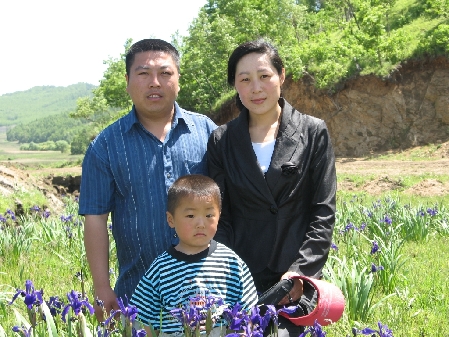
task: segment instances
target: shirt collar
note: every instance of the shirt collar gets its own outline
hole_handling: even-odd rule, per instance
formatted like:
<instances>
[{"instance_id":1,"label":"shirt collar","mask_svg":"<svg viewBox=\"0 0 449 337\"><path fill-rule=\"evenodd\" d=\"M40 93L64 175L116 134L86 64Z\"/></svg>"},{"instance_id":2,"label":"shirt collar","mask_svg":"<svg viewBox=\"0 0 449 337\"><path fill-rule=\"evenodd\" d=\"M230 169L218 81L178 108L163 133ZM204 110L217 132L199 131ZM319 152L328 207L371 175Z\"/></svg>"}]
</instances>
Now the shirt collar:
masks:
<instances>
[{"instance_id":1,"label":"shirt collar","mask_svg":"<svg viewBox=\"0 0 449 337\"><path fill-rule=\"evenodd\" d=\"M194 122L190 114L187 114L185 110L179 107L178 102L174 102L175 111L172 126L173 130L178 124L182 123L187 126L190 132L194 126ZM131 110L126 117L124 121L125 125L125 132L127 132L132 128L134 124L138 124L140 123L137 116L134 104Z\"/></svg>"}]
</instances>

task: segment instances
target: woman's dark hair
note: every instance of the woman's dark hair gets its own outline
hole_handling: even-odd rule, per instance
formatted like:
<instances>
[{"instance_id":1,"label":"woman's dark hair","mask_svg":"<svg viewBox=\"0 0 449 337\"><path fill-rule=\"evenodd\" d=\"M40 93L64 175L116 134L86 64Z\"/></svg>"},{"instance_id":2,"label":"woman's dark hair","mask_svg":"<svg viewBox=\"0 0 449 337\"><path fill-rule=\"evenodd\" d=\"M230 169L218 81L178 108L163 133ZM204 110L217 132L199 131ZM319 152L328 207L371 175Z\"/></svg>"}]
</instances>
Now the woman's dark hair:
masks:
<instances>
[{"instance_id":1,"label":"woman's dark hair","mask_svg":"<svg viewBox=\"0 0 449 337\"><path fill-rule=\"evenodd\" d=\"M263 54L267 54L273 66L277 71L279 75L282 74L282 70L284 66L283 62L278 53L277 49L271 44L263 39L259 39L252 41L246 42L238 46L233 52L229 58L228 63L228 74L227 81L230 86L234 86L235 82L235 78L236 68L239 61L245 56L251 53ZM236 101L237 107L241 110L243 106L237 92Z\"/></svg>"},{"instance_id":2,"label":"woman's dark hair","mask_svg":"<svg viewBox=\"0 0 449 337\"><path fill-rule=\"evenodd\" d=\"M163 40L157 39L145 39L137 42L133 44L127 52L125 59L126 69L126 73L129 77L130 70L135 58L136 53L151 51L157 51L164 52L171 55L179 73L180 71L180 65L179 54L177 50L174 46L167 42Z\"/></svg>"}]
</instances>

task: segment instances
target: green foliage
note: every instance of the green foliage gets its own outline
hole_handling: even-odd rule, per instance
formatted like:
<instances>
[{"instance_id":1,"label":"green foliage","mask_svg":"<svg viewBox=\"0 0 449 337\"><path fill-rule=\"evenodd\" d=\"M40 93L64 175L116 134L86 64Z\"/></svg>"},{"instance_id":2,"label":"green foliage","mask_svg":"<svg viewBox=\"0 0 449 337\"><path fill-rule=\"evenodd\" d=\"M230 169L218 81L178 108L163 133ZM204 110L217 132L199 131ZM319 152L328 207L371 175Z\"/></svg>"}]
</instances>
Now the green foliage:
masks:
<instances>
[{"instance_id":1,"label":"green foliage","mask_svg":"<svg viewBox=\"0 0 449 337\"><path fill-rule=\"evenodd\" d=\"M41 143L37 143L31 142L30 144L26 145L22 145L19 150L38 151L59 151L62 153L66 153L70 150L70 145L67 141L63 140L59 140L55 142L53 141L49 141Z\"/></svg>"},{"instance_id":2,"label":"green foliage","mask_svg":"<svg viewBox=\"0 0 449 337\"><path fill-rule=\"evenodd\" d=\"M181 90L178 100L180 104L188 109L205 112L211 111L215 101L219 99L222 94L227 94L230 90L226 81L227 60L230 54L240 43L261 37L271 40L278 48L288 68L296 73L302 73L302 63L300 58L295 57L298 53L298 41L304 37L303 25L306 8L289 0L210 0L201 10L189 29L189 35L182 40L181 76L180 81Z\"/></svg>"},{"instance_id":3,"label":"green foliage","mask_svg":"<svg viewBox=\"0 0 449 337\"><path fill-rule=\"evenodd\" d=\"M338 88L338 84L346 79L359 74L374 74L387 77L402 61L422 55L448 55L448 30L446 24L448 9L448 0L429 0L424 3L417 0L336 0L318 1L270 0L266 1L254 0L210 0L201 10L189 29L189 36L175 39L182 50L181 71L181 90L178 100L181 105L189 109L207 113L213 112L224 97L229 97L231 90L226 83L227 59L234 48L240 43L261 37L265 37L276 45L285 61L287 73L295 79L300 78L305 71L314 77L316 87L331 90Z\"/></svg>"},{"instance_id":4,"label":"green foliage","mask_svg":"<svg viewBox=\"0 0 449 337\"><path fill-rule=\"evenodd\" d=\"M448 19L449 15L449 0L427 0L426 3L426 11L429 15L434 17L438 16L442 16Z\"/></svg>"},{"instance_id":5,"label":"green foliage","mask_svg":"<svg viewBox=\"0 0 449 337\"><path fill-rule=\"evenodd\" d=\"M36 120L25 124L20 124L7 131L7 141L17 141L20 143L32 143L55 142L63 140L69 143L77 133L80 130L84 127L85 122L80 120L75 120L69 117L67 113L64 113L42 118Z\"/></svg>"},{"instance_id":6,"label":"green foliage","mask_svg":"<svg viewBox=\"0 0 449 337\"><path fill-rule=\"evenodd\" d=\"M449 282L446 276L449 271L449 233L448 229L449 213L444 204L438 204L437 213L427 212L427 208L435 211L435 204L425 205L419 197L413 205L403 204L400 199L381 197L374 204L359 198L339 199L334 241L338 246L338 250L332 249L325 271L326 278L342 289L346 299L346 308L342 318L337 322L324 328L328 336L350 336L352 328L376 327L378 321L388 325L395 335L414 336L445 336L449 333L448 326L441 323L441 318L449 315L448 296ZM63 307L67 304L66 295L72 288L88 296L90 303L93 302L92 280L88 271L82 239L83 233L82 219L77 214L77 202L71 198L65 198L65 207L60 214L52 214L47 218L41 209L27 210L23 216L13 221L10 216L6 215L7 221L1 223L0 248L0 262L3 268L0 274L0 322L5 336L18 336L11 331L13 325L24 325L28 330L30 318L20 295L12 305L7 305L17 288L22 289L25 279L31 279L37 289L44 289L44 299L48 300L50 296L57 296L64 302ZM85 333L95 335L96 319L85 310L77 316L70 308L66 323L62 322L60 313L52 317L44 306L38 309L46 314L47 320L43 321L39 315L33 331L34 336L75 336L78 329L85 329ZM402 241L401 225L424 209L428 221L432 221L427 241ZM388 265L396 262L404 263L393 272L398 278L393 292L383 288L381 280ZM111 266L117 271L115 249L111 233ZM379 251L370 255L371 239L378 239ZM370 262L383 265L385 269L370 273ZM392 224L378 221L387 212L391 216ZM378 236L388 237L388 232L394 233L393 240L380 240ZM398 256L391 248L392 244L401 249ZM373 220L362 230L361 224L368 219ZM124 326L118 319L116 329ZM354 223L354 227L348 227L348 222ZM6 208L0 208L2 215ZM398 258L399 254L407 258ZM118 332L112 336L120 336Z\"/></svg>"},{"instance_id":7,"label":"green foliage","mask_svg":"<svg viewBox=\"0 0 449 337\"><path fill-rule=\"evenodd\" d=\"M418 49L423 53L427 53L431 55L435 55L444 54L444 53L449 54L449 24L440 24L434 31L430 33L424 38L420 42Z\"/></svg>"},{"instance_id":8,"label":"green foliage","mask_svg":"<svg viewBox=\"0 0 449 337\"><path fill-rule=\"evenodd\" d=\"M25 124L45 117L57 115L63 113L67 114L76 108L76 102L79 97L92 96L91 90L96 86L85 83L78 83L66 87L44 86L34 87L28 90L24 91L1 95L0 98L0 125L10 125Z\"/></svg>"},{"instance_id":9,"label":"green foliage","mask_svg":"<svg viewBox=\"0 0 449 337\"><path fill-rule=\"evenodd\" d=\"M95 135L95 132L93 128L85 128L76 135L71 144L70 151L71 155L83 154L85 153L90 143L93 139Z\"/></svg>"}]
</instances>

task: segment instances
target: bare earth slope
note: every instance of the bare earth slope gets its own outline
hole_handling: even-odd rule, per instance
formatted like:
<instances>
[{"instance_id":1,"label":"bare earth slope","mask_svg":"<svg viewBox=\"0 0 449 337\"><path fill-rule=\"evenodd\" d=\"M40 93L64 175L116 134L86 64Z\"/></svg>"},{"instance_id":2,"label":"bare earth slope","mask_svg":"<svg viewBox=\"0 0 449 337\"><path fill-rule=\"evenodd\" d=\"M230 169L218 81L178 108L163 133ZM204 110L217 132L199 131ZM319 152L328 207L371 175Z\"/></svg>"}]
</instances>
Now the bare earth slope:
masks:
<instances>
[{"instance_id":1,"label":"bare earth slope","mask_svg":"<svg viewBox=\"0 0 449 337\"><path fill-rule=\"evenodd\" d=\"M449 176L449 142L438 145L437 150L430 151L425 147L421 148L417 147L397 154L389 153L383 153L381 158L388 158L388 155L394 155L394 159L400 155L403 160L391 160L387 159L375 160L364 158L337 158L336 165L338 180L338 190L343 191L363 191L374 195L395 190L401 188L401 177L414 175L421 176L436 176L429 178L424 178L418 183L404 192L414 195L425 196L441 196L449 194L449 182L438 181L438 176ZM17 189L26 190L37 189L43 192L49 201L49 208L58 208L62 206L61 195L69 194L78 195L81 176L81 167L32 169L20 169L15 163L0 163L0 197L10 195ZM360 186L345 178L352 175L369 178L366 183ZM419 152L425 159L419 161L407 159L415 155Z\"/></svg>"}]
</instances>

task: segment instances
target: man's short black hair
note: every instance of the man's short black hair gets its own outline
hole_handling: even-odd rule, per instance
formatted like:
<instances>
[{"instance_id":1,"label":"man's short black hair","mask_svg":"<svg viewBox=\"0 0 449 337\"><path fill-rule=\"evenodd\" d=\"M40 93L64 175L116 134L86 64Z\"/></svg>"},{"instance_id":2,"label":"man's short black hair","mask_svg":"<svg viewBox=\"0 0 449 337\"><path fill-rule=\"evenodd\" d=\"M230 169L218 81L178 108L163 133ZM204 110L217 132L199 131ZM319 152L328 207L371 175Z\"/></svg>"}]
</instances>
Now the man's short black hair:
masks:
<instances>
[{"instance_id":1,"label":"man's short black hair","mask_svg":"<svg viewBox=\"0 0 449 337\"><path fill-rule=\"evenodd\" d=\"M126 73L129 77L130 70L135 58L135 56L137 53L149 51L158 51L167 53L171 55L177 67L178 73L180 73L180 67L179 54L177 50L174 46L167 42L163 40L159 39L145 39L137 42L132 45L126 54L126 60L125 58L126 66Z\"/></svg>"}]
</instances>

